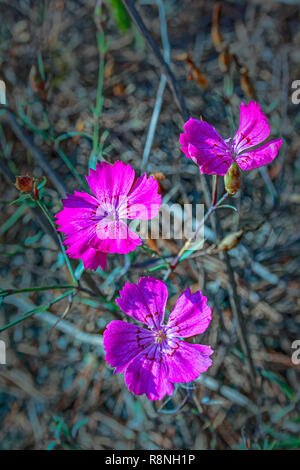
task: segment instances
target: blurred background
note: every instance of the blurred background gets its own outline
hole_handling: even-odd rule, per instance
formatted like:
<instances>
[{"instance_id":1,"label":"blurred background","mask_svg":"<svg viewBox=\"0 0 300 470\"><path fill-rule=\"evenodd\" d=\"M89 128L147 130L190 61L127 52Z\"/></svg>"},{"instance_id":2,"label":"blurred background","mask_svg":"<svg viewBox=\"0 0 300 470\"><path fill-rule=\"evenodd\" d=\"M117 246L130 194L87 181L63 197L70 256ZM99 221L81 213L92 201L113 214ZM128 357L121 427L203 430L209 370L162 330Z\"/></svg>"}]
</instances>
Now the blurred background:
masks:
<instances>
[{"instance_id":1,"label":"blurred background","mask_svg":"<svg viewBox=\"0 0 300 470\"><path fill-rule=\"evenodd\" d=\"M213 310L213 321L205 334L197 340L215 349L212 368L189 387L180 385L169 401L151 402L128 392L122 376L115 375L104 359L100 340L107 323L116 318L124 318L114 301L125 282L136 282L142 274L163 278L160 256L173 257L181 246L178 240L147 240L148 249L139 249L125 256L110 256L106 272L83 272L78 261L71 261L83 287L74 296L65 288L57 288L71 283L53 230L31 200L25 198L10 204L21 196L14 184L16 175L29 175L37 179L41 196L53 217L61 208L63 195L81 187L83 177L96 162L121 160L130 163L137 171L155 174L165 203L204 203L210 181L201 179L198 168L181 153L178 140L185 119L143 35L128 15L121 1L34 0L0 1L0 78L6 85L7 109L0 109L0 286L2 293L0 308L0 328L27 313L29 318L0 333L0 339L6 343L6 365L0 365L0 448L5 449L269 449L300 447L299 363L292 359L294 341L300 340L300 313L299 308L300 184L300 104L292 101L293 82L300 79L299 1L224 1L217 3L198 0L136 1L136 8L172 71L183 96L189 115L207 120L225 138L234 135L238 127L240 101L257 100L268 117L273 137L285 140L278 156L270 166L244 174L242 191L229 202L240 211L219 210L224 235L241 231L239 242L229 253L256 373L257 390L251 385L248 364L240 345L229 295L225 262L218 247L212 219L206 225L204 250L180 264L168 281L169 307L173 306L180 292L188 286L205 293ZM52 290L3 295L5 289L23 289L37 286L57 286ZM151 118L157 121L157 127L146 139Z\"/></svg>"}]
</instances>

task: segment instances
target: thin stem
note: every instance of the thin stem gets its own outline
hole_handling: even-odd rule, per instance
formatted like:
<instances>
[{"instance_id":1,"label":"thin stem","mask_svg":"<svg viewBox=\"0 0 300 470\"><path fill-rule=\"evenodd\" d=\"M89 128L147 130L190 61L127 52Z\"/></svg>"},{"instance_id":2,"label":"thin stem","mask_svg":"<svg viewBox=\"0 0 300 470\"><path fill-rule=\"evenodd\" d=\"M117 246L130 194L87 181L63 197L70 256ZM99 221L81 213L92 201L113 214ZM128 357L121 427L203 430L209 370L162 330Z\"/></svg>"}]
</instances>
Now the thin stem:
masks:
<instances>
[{"instance_id":1,"label":"thin stem","mask_svg":"<svg viewBox=\"0 0 300 470\"><path fill-rule=\"evenodd\" d=\"M165 74L162 74L160 80L156 96L155 104L152 115L148 130L147 136L142 159L141 170L145 170L146 168L152 145L158 121L161 109L163 98L164 93L167 82L167 78ZM156 0L159 9L159 13L161 29L161 38L163 49L163 53L164 59L168 65L170 62L170 46L168 38L166 19L164 3L162 0Z\"/></svg>"},{"instance_id":2,"label":"thin stem","mask_svg":"<svg viewBox=\"0 0 300 470\"><path fill-rule=\"evenodd\" d=\"M232 310L237 327L239 340L245 357L248 363L251 383L256 394L256 372L248 339L246 332L245 324L243 314L241 307L235 279L234 275L234 271L232 267L230 258L228 252L219 252L220 259L225 263L228 281L227 286ZM221 225L216 212L212 218L212 223L217 241L218 243L223 237L223 233ZM209 200L209 191L207 182L204 175L201 175L206 204Z\"/></svg>"},{"instance_id":3,"label":"thin stem","mask_svg":"<svg viewBox=\"0 0 300 470\"><path fill-rule=\"evenodd\" d=\"M127 9L129 14L137 26L140 32L144 38L147 44L151 50L159 65L162 71L166 76L169 84L173 93L177 104L182 114L185 121L189 119L189 114L180 88L176 79L170 67L163 57L157 45L153 39L143 20L134 5L135 1L133 0L122 0L124 5Z\"/></svg>"},{"instance_id":4,"label":"thin stem","mask_svg":"<svg viewBox=\"0 0 300 470\"><path fill-rule=\"evenodd\" d=\"M54 285L50 286L45 286L35 287L20 289L6 289L0 290L0 297L4 298L5 297L21 293L36 292L41 291L67 289L76 288L76 286L70 285Z\"/></svg>"},{"instance_id":5,"label":"thin stem","mask_svg":"<svg viewBox=\"0 0 300 470\"><path fill-rule=\"evenodd\" d=\"M212 205L215 205L217 201L218 191L218 175L213 175L213 184L212 201Z\"/></svg>"},{"instance_id":6,"label":"thin stem","mask_svg":"<svg viewBox=\"0 0 300 470\"><path fill-rule=\"evenodd\" d=\"M37 200L38 201L35 201L46 217L51 225L54 229L56 233L62 253L70 274L73 281L76 286L78 285L78 282L75 275L66 252L60 236L57 232L56 227L48 211L44 205L41 201Z\"/></svg>"},{"instance_id":7,"label":"thin stem","mask_svg":"<svg viewBox=\"0 0 300 470\"><path fill-rule=\"evenodd\" d=\"M55 149L58 154L80 185L84 187L85 189L89 189L84 178L79 174L71 161L68 157L59 146L56 142L55 144L55 139L52 139L53 144Z\"/></svg>"},{"instance_id":8,"label":"thin stem","mask_svg":"<svg viewBox=\"0 0 300 470\"><path fill-rule=\"evenodd\" d=\"M97 91L96 104L93 115L94 119L93 146L89 161L89 167L94 167L98 156L99 150L99 142L100 126L99 122L102 110L103 100L103 90L105 58L105 54L106 50L104 30L103 29L101 12L102 4L101 0L98 0L96 4L94 15L94 19L97 27L97 45L99 56L98 80L97 85Z\"/></svg>"},{"instance_id":9,"label":"thin stem","mask_svg":"<svg viewBox=\"0 0 300 470\"><path fill-rule=\"evenodd\" d=\"M31 317L32 316L37 313L44 312L50 309L50 307L59 301L68 296L74 292L74 289L71 290L63 294L47 304L43 306L37 307L27 312L22 316L15 320L0 328L0 333Z\"/></svg>"},{"instance_id":10,"label":"thin stem","mask_svg":"<svg viewBox=\"0 0 300 470\"><path fill-rule=\"evenodd\" d=\"M52 168L49 164L45 157L35 145L31 137L26 134L23 129L20 125L14 113L8 108L0 104L0 110L5 112L3 118L9 125L14 133L27 149L31 152L35 159L52 182L55 187L61 196L65 197L66 192L65 190L64 183L59 175Z\"/></svg>"},{"instance_id":11,"label":"thin stem","mask_svg":"<svg viewBox=\"0 0 300 470\"><path fill-rule=\"evenodd\" d=\"M94 126L93 143L92 155L97 155L99 146L99 132L100 128L99 119L101 115L103 100L102 92L103 92L104 65L104 32L97 32L97 40L100 59L99 62L98 77L97 92L96 105L94 113L94 118L95 122Z\"/></svg>"},{"instance_id":12,"label":"thin stem","mask_svg":"<svg viewBox=\"0 0 300 470\"><path fill-rule=\"evenodd\" d=\"M227 199L229 195L230 194L226 193L219 199L219 201L214 204L211 205L205 215L200 222L196 230L190 238L186 241L184 245L174 259L169 268L163 280L167 280L172 271L174 271L180 260L182 256L190 247L192 243L194 238L195 238L210 216L223 202L223 201Z\"/></svg>"}]
</instances>

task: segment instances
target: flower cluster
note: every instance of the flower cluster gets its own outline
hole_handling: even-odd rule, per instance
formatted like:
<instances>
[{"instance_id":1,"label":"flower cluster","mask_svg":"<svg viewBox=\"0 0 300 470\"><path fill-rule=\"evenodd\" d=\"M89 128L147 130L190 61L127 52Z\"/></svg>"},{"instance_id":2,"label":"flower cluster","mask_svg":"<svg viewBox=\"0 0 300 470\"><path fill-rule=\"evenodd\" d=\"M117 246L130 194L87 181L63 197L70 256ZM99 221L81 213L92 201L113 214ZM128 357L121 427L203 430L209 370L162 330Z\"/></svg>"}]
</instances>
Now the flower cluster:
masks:
<instances>
[{"instance_id":1,"label":"flower cluster","mask_svg":"<svg viewBox=\"0 0 300 470\"><path fill-rule=\"evenodd\" d=\"M212 313L206 298L199 291L192 294L188 287L180 296L165 323L165 310L168 294L166 285L162 281L149 277L141 277L137 284L125 284L116 303L124 313L146 327L115 319L105 329L103 341L107 362L119 373L125 372L125 382L131 392L140 395L145 394L149 400L157 400L173 393L175 383L186 383L194 380L212 364L210 356L213 352L210 346L188 343L184 339L203 333L209 326ZM118 161L113 164L101 163L86 178L93 195L77 191L63 200L64 209L57 214L56 222L65 236L64 244L69 246L66 252L71 258L82 259L85 268L96 270L100 265L103 270L107 262L107 254L114 253L124 254L133 250L143 242L125 222L129 219L150 220L158 214L161 202L157 181L152 177L148 178L145 174L135 180L135 173L129 164ZM239 129L233 138L224 140L209 123L190 118L184 126L184 133L180 135L180 144L185 155L199 165L200 172L210 175L225 175L225 188L229 195L236 192L240 185L240 171L258 168L274 160L282 143L282 139L267 141L271 131L266 117L257 103L251 102L247 105L241 104Z\"/></svg>"}]
</instances>

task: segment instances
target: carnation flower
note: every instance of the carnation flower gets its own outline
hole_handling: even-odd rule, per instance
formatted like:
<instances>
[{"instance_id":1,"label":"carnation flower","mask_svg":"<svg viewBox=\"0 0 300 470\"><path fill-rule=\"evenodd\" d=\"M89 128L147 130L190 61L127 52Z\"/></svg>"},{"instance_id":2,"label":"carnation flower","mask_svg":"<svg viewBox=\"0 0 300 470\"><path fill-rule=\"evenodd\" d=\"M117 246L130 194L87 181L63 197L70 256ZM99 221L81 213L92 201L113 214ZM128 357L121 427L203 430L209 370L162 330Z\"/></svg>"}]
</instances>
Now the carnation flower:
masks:
<instances>
[{"instance_id":1,"label":"carnation flower","mask_svg":"<svg viewBox=\"0 0 300 470\"><path fill-rule=\"evenodd\" d=\"M181 148L185 155L199 165L201 173L221 175L225 175L233 162L236 162L242 170L250 170L258 168L267 164L274 160L282 143L282 139L272 140L263 144L270 134L270 128L266 117L263 113L258 103L251 102L246 106L242 101L240 109L240 127L232 140L231 138L224 140L211 125L206 122L191 118L185 123L184 128L185 133L180 135L180 140ZM262 146L255 148L262 143Z\"/></svg>"},{"instance_id":2,"label":"carnation flower","mask_svg":"<svg viewBox=\"0 0 300 470\"><path fill-rule=\"evenodd\" d=\"M126 283L120 294L120 298L115 301L124 313L147 326L147 329L121 320L113 320L107 327L104 333L103 343L106 354L105 358L110 365L116 368L114 373L121 373L125 371L125 382L131 392L138 395L146 394L147 398L151 400L162 399L166 394L172 395L174 388L174 383L186 383L195 379L209 368L212 362L209 356L214 352L209 346L185 342L180 338L187 338L204 332L210 323L212 314L211 308L207 304L207 299L199 291L193 294L188 287L179 297L170 315L166 324L164 324L165 309L168 295L167 288L164 282L151 277L142 277L137 284Z\"/></svg>"},{"instance_id":3,"label":"carnation flower","mask_svg":"<svg viewBox=\"0 0 300 470\"><path fill-rule=\"evenodd\" d=\"M149 220L156 216L159 211L161 203L161 197L158 193L158 183L153 177L147 178L146 173L135 181L135 172L129 164L118 161L111 165L104 162L98 164L95 170L90 169L90 173L86 178L93 195L83 192L75 191L73 195L68 195L63 201L64 209L56 215L56 223L61 227L57 230L64 232L65 236L64 244L69 246L66 252L71 258L82 259L85 268L96 270L99 265L103 270L106 265L108 253L115 253L124 254L134 250L142 242L138 235L127 226L126 219L132 219Z\"/></svg>"}]
</instances>

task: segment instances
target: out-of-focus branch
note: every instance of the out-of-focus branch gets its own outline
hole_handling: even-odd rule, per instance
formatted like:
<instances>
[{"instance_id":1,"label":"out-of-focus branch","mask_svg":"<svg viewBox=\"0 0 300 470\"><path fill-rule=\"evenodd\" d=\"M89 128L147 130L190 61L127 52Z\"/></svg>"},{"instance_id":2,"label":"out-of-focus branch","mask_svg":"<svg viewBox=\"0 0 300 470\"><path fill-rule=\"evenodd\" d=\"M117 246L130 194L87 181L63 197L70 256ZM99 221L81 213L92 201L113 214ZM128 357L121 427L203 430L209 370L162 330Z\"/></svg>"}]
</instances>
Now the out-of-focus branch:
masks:
<instances>
[{"instance_id":1,"label":"out-of-focus branch","mask_svg":"<svg viewBox=\"0 0 300 470\"><path fill-rule=\"evenodd\" d=\"M205 215L198 225L197 229L196 230L183 246L170 264L170 268L169 269L164 277L164 281L166 281L171 273L171 272L175 270L180 261L180 259L185 252L189 250L192 244L193 240L197 235L202 227L204 227L205 223L213 212L218 208L229 195L228 193L225 193L220 199L218 202L212 202Z\"/></svg>"},{"instance_id":2,"label":"out-of-focus branch","mask_svg":"<svg viewBox=\"0 0 300 470\"><path fill-rule=\"evenodd\" d=\"M239 340L244 354L248 362L251 382L254 390L256 390L256 373L248 340L245 328L243 315L240 304L234 273L228 253L219 251L219 256L224 263L225 263L228 281L227 286L231 306L233 314L237 327ZM216 211L212 216L212 221L217 243L224 237L219 217ZM205 175L201 175L203 189L205 197L205 202L209 207L210 199L210 195L209 186ZM214 195L217 191L216 185L214 189ZM217 180L215 182L217 185Z\"/></svg>"},{"instance_id":3,"label":"out-of-focus branch","mask_svg":"<svg viewBox=\"0 0 300 470\"><path fill-rule=\"evenodd\" d=\"M54 186L62 197L64 197L66 193L63 181L60 177L51 167L44 156L40 151L35 145L30 137L19 124L15 115L8 107L0 105L0 110L5 112L1 115L1 120L5 122L9 125L16 136L33 156L36 161L41 167L45 172Z\"/></svg>"},{"instance_id":4,"label":"out-of-focus branch","mask_svg":"<svg viewBox=\"0 0 300 470\"><path fill-rule=\"evenodd\" d=\"M226 268L228 279L228 289L230 301L232 308L233 313L237 326L238 331L238 335L241 345L244 354L248 361L252 384L255 388L256 373L252 357L250 346L248 341L242 312L240 304L240 300L237 292L237 288L234 276L234 272L230 261L229 254L225 251L219 254L221 259L225 261Z\"/></svg>"},{"instance_id":5,"label":"out-of-focus branch","mask_svg":"<svg viewBox=\"0 0 300 470\"><path fill-rule=\"evenodd\" d=\"M142 159L141 170L145 170L147 166L148 159L151 149L155 133L158 121L163 100L164 91L167 83L167 79L166 75L162 72L157 92L155 103L147 135ZM170 62L170 46L168 38L165 10L163 0L156 0L156 4L158 5L161 28L161 38L163 49L164 59L168 65Z\"/></svg>"},{"instance_id":6,"label":"out-of-focus branch","mask_svg":"<svg viewBox=\"0 0 300 470\"><path fill-rule=\"evenodd\" d=\"M164 59L159 49L148 30L143 20L137 10L135 6L135 0L122 0L130 15L133 20L136 24L140 32L144 38L147 44L151 50L159 65L162 71L166 76L175 98L177 104L183 116L183 119L186 120L190 117L180 88L176 79L170 67Z\"/></svg>"},{"instance_id":7,"label":"out-of-focus branch","mask_svg":"<svg viewBox=\"0 0 300 470\"><path fill-rule=\"evenodd\" d=\"M79 342L99 347L99 353L104 356L103 343L102 337L98 334L92 334L84 332L75 327L72 323L65 319L61 319L57 316L49 312L45 311L44 312L35 314L35 318L37 318L47 323L53 327L55 324L55 328L73 337L74 339L79 341ZM12 298L6 299L6 303L13 305L22 310L24 307L31 310L34 306L29 300L22 298L14 297L10 297Z\"/></svg>"}]
</instances>

